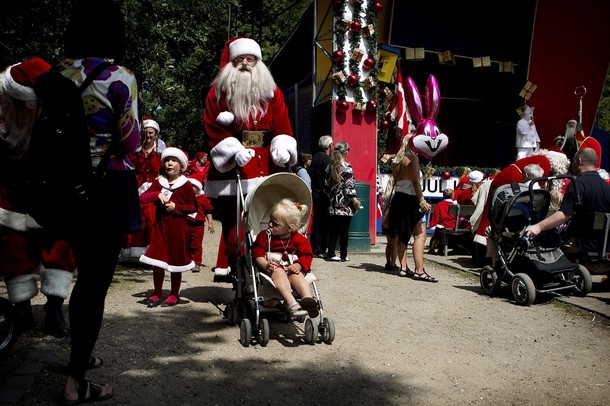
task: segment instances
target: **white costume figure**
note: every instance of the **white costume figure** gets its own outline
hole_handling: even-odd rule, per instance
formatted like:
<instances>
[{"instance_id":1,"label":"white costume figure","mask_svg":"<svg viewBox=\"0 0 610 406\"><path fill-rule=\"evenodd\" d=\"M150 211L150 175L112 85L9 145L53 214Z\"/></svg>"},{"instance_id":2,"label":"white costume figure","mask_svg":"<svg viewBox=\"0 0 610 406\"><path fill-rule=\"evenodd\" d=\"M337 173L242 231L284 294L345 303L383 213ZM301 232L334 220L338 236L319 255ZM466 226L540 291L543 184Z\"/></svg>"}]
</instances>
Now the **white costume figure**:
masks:
<instances>
[{"instance_id":1,"label":"white costume figure","mask_svg":"<svg viewBox=\"0 0 610 406\"><path fill-rule=\"evenodd\" d=\"M535 125L533 115L534 107L530 107L526 105L522 118L517 122L516 133L516 137L517 159L528 157L533 155L533 152L539 148L540 144L540 140Z\"/></svg>"}]
</instances>

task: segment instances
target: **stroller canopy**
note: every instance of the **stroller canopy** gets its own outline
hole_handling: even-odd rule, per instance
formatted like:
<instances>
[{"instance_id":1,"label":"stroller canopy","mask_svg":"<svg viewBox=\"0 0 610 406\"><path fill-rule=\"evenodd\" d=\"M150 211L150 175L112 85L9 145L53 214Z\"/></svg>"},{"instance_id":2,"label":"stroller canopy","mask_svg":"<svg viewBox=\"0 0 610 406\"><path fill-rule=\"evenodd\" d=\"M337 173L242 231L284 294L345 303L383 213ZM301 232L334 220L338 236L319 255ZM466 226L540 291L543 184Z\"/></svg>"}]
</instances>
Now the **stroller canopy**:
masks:
<instances>
[{"instance_id":1,"label":"stroller canopy","mask_svg":"<svg viewBox=\"0 0 610 406\"><path fill-rule=\"evenodd\" d=\"M247 213L246 224L250 231L255 235L268 227L271 207L284 198L289 198L307 206L309 211L309 217L311 219L312 198L310 189L304 181L298 176L292 173L277 173L267 177L252 190L246 197L245 202L244 213ZM309 218L302 227L301 231L308 229Z\"/></svg>"}]
</instances>

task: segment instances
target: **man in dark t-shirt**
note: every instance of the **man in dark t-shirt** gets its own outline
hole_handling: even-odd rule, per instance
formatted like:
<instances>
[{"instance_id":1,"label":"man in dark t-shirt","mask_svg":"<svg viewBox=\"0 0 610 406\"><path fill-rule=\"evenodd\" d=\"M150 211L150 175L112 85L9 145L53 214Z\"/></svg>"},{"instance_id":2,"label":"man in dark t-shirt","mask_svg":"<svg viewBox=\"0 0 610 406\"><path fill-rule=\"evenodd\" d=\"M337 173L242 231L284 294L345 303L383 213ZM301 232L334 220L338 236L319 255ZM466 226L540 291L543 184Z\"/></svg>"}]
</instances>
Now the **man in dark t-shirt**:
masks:
<instances>
[{"instance_id":1,"label":"man in dark t-shirt","mask_svg":"<svg viewBox=\"0 0 610 406\"><path fill-rule=\"evenodd\" d=\"M318 142L319 151L314 155L309 169L310 173L313 204L311 234L310 239L314 256L323 257L326 253L327 248L328 230L327 212L330 198L324 193L326 173L326 169L330 162L330 155L332 151L333 141L331 135L323 135Z\"/></svg>"}]
</instances>

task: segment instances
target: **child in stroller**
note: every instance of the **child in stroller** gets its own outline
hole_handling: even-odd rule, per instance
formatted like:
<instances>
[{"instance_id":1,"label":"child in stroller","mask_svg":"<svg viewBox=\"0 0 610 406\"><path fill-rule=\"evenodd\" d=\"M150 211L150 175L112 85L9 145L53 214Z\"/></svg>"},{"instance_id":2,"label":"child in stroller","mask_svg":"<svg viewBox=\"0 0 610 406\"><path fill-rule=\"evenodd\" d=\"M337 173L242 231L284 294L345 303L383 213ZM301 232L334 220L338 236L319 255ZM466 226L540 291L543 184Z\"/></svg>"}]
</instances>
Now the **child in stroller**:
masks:
<instances>
[{"instance_id":1,"label":"child in stroller","mask_svg":"<svg viewBox=\"0 0 610 406\"><path fill-rule=\"evenodd\" d=\"M316 283L317 278L310 269L313 256L311 246L305 235L309 221L308 209L312 203L311 191L302 179L291 173L278 173L268 176L243 198L240 180L237 181L239 222L238 226L244 228L236 230L236 242L240 250L235 273L231 273L236 297L225 307L224 314L230 325L240 324L240 343L248 347L254 338L261 346L266 346L270 338L269 317L277 313L282 321L297 321L304 324L305 341L310 344L316 343L319 335L324 343L329 344L333 342L335 335L334 321L326 315Z\"/></svg>"},{"instance_id":2,"label":"child in stroller","mask_svg":"<svg viewBox=\"0 0 610 406\"><path fill-rule=\"evenodd\" d=\"M257 266L270 277L280 294L287 304L287 310L291 317L309 316L315 318L319 313L316 300L311 296L311 290L305 278L305 274L310 271L313 255L311 246L308 239L298 231L304 223L303 219L309 214L307 206L298 202L285 198L273 206L270 211L270 217L269 228L258 233L252 248L252 254ZM301 298L300 306L292 293L293 288Z\"/></svg>"}]
</instances>

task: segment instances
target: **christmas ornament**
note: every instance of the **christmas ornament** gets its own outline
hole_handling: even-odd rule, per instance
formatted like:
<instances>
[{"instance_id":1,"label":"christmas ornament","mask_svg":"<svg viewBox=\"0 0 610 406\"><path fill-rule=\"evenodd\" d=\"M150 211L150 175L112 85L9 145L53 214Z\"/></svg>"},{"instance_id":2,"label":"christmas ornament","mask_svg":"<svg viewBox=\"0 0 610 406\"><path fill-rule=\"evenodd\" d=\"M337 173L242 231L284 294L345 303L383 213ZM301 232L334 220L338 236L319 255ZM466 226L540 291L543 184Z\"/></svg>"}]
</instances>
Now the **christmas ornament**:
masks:
<instances>
[{"instance_id":1,"label":"christmas ornament","mask_svg":"<svg viewBox=\"0 0 610 406\"><path fill-rule=\"evenodd\" d=\"M347 78L347 82L349 86L354 87L357 83L358 85L359 80L358 76L356 74L352 73Z\"/></svg>"},{"instance_id":2,"label":"christmas ornament","mask_svg":"<svg viewBox=\"0 0 610 406\"><path fill-rule=\"evenodd\" d=\"M361 23L358 21L354 21L349 25L349 30L353 33L359 33L362 27Z\"/></svg>"},{"instance_id":3,"label":"christmas ornament","mask_svg":"<svg viewBox=\"0 0 610 406\"><path fill-rule=\"evenodd\" d=\"M336 107L337 105L337 110L344 112L348 110L349 108L349 104L347 101L343 100L339 101L338 100Z\"/></svg>"},{"instance_id":4,"label":"christmas ornament","mask_svg":"<svg viewBox=\"0 0 610 406\"><path fill-rule=\"evenodd\" d=\"M382 11L383 9L383 4L380 2L375 2L373 5L373 10L376 12ZM335 1L335 4L337 4L337 1Z\"/></svg>"},{"instance_id":5,"label":"christmas ornament","mask_svg":"<svg viewBox=\"0 0 610 406\"><path fill-rule=\"evenodd\" d=\"M343 5L344 1L345 0L334 0L334 4L338 6Z\"/></svg>"},{"instance_id":6,"label":"christmas ornament","mask_svg":"<svg viewBox=\"0 0 610 406\"><path fill-rule=\"evenodd\" d=\"M332 57L333 62L339 62L343 61L345 56L343 51L339 50L337 50L333 52Z\"/></svg>"},{"instance_id":7,"label":"christmas ornament","mask_svg":"<svg viewBox=\"0 0 610 406\"><path fill-rule=\"evenodd\" d=\"M363 68L367 70L368 70L372 69L375 65L375 61L373 58L369 57L370 58L366 58L363 63Z\"/></svg>"},{"instance_id":8,"label":"christmas ornament","mask_svg":"<svg viewBox=\"0 0 610 406\"><path fill-rule=\"evenodd\" d=\"M383 120L381 123L381 127L384 129L385 129L389 128L390 124L391 123L387 120Z\"/></svg>"},{"instance_id":9,"label":"christmas ornament","mask_svg":"<svg viewBox=\"0 0 610 406\"><path fill-rule=\"evenodd\" d=\"M449 180L451 176L451 173L447 171L443 171L441 175L441 179L444 180Z\"/></svg>"},{"instance_id":10,"label":"christmas ornament","mask_svg":"<svg viewBox=\"0 0 610 406\"><path fill-rule=\"evenodd\" d=\"M377 105L377 101L375 100L369 100L366 105L366 110L369 111L376 111Z\"/></svg>"}]
</instances>

